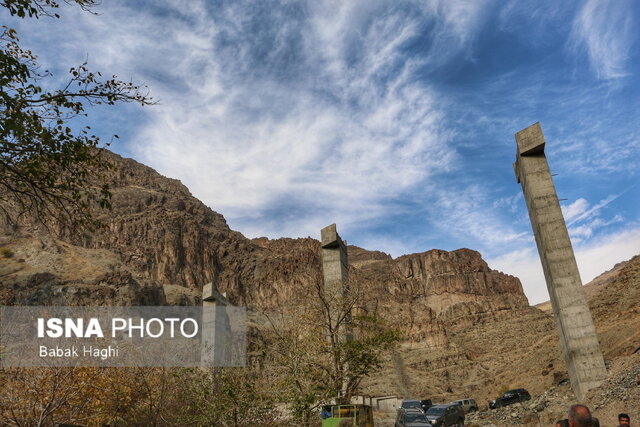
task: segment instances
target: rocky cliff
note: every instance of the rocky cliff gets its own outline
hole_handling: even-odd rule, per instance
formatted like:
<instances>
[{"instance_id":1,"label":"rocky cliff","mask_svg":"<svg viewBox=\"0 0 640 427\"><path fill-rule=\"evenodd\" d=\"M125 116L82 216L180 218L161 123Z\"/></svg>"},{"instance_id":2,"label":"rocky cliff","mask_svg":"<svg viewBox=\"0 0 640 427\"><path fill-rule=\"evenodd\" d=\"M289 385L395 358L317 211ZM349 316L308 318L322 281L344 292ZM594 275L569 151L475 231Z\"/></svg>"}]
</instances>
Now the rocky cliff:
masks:
<instances>
[{"instance_id":1,"label":"rocky cliff","mask_svg":"<svg viewBox=\"0 0 640 427\"><path fill-rule=\"evenodd\" d=\"M320 244L315 238L249 239L229 228L224 218L193 197L179 181L163 177L151 169L132 160L105 153L116 166L107 178L113 194L113 210L100 217L107 227L93 234L79 234L60 227L45 229L34 221L27 221L19 227L1 227L0 244L7 256L0 258L0 304L115 305L199 304L202 286L210 281L234 303L259 311L272 310L307 294L320 279ZM405 333L406 341L394 355L385 374L366 387L373 393L385 394L407 392L428 396L437 392L446 395L474 383L479 390L494 373L473 359L487 349L488 335L472 331L491 331L494 323L517 324L517 316L543 316L544 332L554 325L539 310L530 308L518 279L491 269L478 252L468 249L451 251L432 250L395 259L381 252L349 246L350 282L364 294L361 309L379 315ZM459 367L466 367L463 375L452 375ZM412 377L428 380L428 386Z\"/></svg>"},{"instance_id":2,"label":"rocky cliff","mask_svg":"<svg viewBox=\"0 0 640 427\"><path fill-rule=\"evenodd\" d=\"M94 304L131 303L197 303L197 295L204 283L212 282L236 304L268 309L284 303L319 277L320 261L319 242L314 239L248 239L238 232L231 230L223 217L192 196L187 188L178 181L164 177L140 163L106 152L106 156L116 166L107 178L113 194L113 209L100 217L107 227L94 234L79 234L59 228L53 236L34 223L27 223L17 230L4 227L1 245L16 253L11 259L3 259L2 287L13 289L11 303L74 302L95 285L93 296L82 296L82 302L92 298ZM518 279L490 269L477 252L465 248L451 252L434 250L393 259L385 254L351 246L349 252L353 279L367 290L369 303L410 317L420 331L413 334L416 338L425 337L436 320L460 327L490 317L500 316L500 312L528 305ZM156 296L150 299L134 293L109 297L98 291L100 286L153 289ZM166 286L170 295L161 296Z\"/></svg>"},{"instance_id":3,"label":"rocky cliff","mask_svg":"<svg viewBox=\"0 0 640 427\"><path fill-rule=\"evenodd\" d=\"M320 243L314 239L249 239L229 228L223 217L193 197L179 181L169 179L132 160L105 153L116 166L108 177L113 194L113 209L101 217L107 228L93 234L77 234L60 227L47 230L34 221L27 221L19 227L0 226L0 304L121 305L198 304L203 283L212 282L234 302L259 311L274 309L309 293L320 277ZM349 245L350 282L364 293L362 309L378 314L404 332L406 339L393 353L381 374L363 384L368 394L405 394L443 401L470 395L483 402L505 388L526 387L535 395L566 378L566 368L559 354L557 333L552 316L528 305L518 279L490 269L479 253L466 248L453 251L432 250L395 259L383 253ZM590 300L606 360L628 355L637 350L640 315L640 256L601 277L596 298Z\"/></svg>"}]
</instances>

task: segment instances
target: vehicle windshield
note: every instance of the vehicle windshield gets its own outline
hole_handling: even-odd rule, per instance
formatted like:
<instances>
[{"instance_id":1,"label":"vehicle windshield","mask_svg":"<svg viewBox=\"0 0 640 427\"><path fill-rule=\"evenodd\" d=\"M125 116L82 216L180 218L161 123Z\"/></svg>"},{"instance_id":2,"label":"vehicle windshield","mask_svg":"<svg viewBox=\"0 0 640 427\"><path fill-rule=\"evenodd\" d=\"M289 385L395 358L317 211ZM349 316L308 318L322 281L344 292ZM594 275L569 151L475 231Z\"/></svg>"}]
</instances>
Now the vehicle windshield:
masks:
<instances>
[{"instance_id":1,"label":"vehicle windshield","mask_svg":"<svg viewBox=\"0 0 640 427\"><path fill-rule=\"evenodd\" d=\"M419 414L407 414L406 419L405 417L405 422L410 423L415 422L419 422L428 423L428 421L425 415Z\"/></svg>"},{"instance_id":2,"label":"vehicle windshield","mask_svg":"<svg viewBox=\"0 0 640 427\"><path fill-rule=\"evenodd\" d=\"M411 401L409 402L403 402L402 404L402 408L406 409L411 408L423 409L419 401Z\"/></svg>"},{"instance_id":3,"label":"vehicle windshield","mask_svg":"<svg viewBox=\"0 0 640 427\"><path fill-rule=\"evenodd\" d=\"M432 407L428 409L426 413L428 415L443 415L444 413L445 408L441 407Z\"/></svg>"}]
</instances>

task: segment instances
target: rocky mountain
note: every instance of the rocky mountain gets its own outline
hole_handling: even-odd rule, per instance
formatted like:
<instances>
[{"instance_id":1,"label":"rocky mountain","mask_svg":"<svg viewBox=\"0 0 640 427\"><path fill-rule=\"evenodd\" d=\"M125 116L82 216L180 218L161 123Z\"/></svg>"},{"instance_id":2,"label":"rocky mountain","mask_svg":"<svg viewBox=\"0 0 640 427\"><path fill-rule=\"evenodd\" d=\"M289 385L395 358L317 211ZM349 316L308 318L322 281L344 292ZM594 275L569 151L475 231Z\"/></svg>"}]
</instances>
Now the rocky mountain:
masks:
<instances>
[{"instance_id":1,"label":"rocky mountain","mask_svg":"<svg viewBox=\"0 0 640 427\"><path fill-rule=\"evenodd\" d=\"M320 247L317 239L249 239L229 228L224 218L191 195L188 189L177 180L167 178L137 162L105 151L107 157L115 166L107 177L113 196L113 209L100 218L107 226L94 234L79 234L61 227L46 229L35 221L27 221L19 227L4 226L1 230L0 243L13 256L0 258L0 304L198 304L202 286L210 281L234 303L260 311L277 308L304 293L320 278ZM433 348L444 348L451 344L447 335L488 321L509 318L518 311L528 309L528 303L518 279L490 269L479 253L467 248L451 252L434 250L393 259L384 253L349 246L350 281L364 291L363 309L382 315L391 324L401 328L409 341Z\"/></svg>"},{"instance_id":2,"label":"rocky mountain","mask_svg":"<svg viewBox=\"0 0 640 427\"><path fill-rule=\"evenodd\" d=\"M108 177L113 196L113 210L100 218L107 227L94 234L77 234L61 227L52 234L32 221L16 229L3 228L0 245L14 252L14 257L3 259L2 287L15 289L12 304L77 302L80 286L110 286L115 289L124 286L155 289L154 303L166 302L170 304L194 304L204 283L211 282L236 304L262 308L275 307L290 300L293 294L317 278L320 270L319 242L314 239L249 239L229 228L224 218L193 197L187 188L178 181L161 176L152 169L130 159L124 159L112 153L105 153L115 167ZM440 318L450 323L473 322L501 311L528 306L518 279L490 269L477 252L466 249L449 252L435 250L393 259L382 253L349 247L353 278L369 291L373 302L401 306L416 300L426 311L426 316L416 316L419 326L428 321L423 319ZM151 302L134 294L103 299L96 292L93 304L131 303L138 304Z\"/></svg>"},{"instance_id":3,"label":"rocky mountain","mask_svg":"<svg viewBox=\"0 0 640 427\"><path fill-rule=\"evenodd\" d=\"M210 281L234 303L258 311L274 310L303 295L320 279L320 243L314 238L250 239L229 228L224 218L193 197L179 181L163 177L150 168L111 153L104 154L116 165L107 178L113 194L113 210L101 216L106 228L93 234L79 234L61 227L46 229L35 221L26 221L18 227L0 226L0 305L72 304L91 305L117 305L199 304L202 286ZM460 249L450 252L436 249L395 258L381 252L349 246L350 282L363 293L362 309L376 313L403 332L406 340L391 354L382 372L362 385L366 394L429 397L439 402L469 396L483 403L507 388L526 387L536 396L567 378L566 368L559 354L557 333L552 315L529 305L518 279L491 269L476 250ZM612 273L590 301L606 358L610 360L629 354L639 345L640 261L637 257Z\"/></svg>"},{"instance_id":4,"label":"rocky mountain","mask_svg":"<svg viewBox=\"0 0 640 427\"><path fill-rule=\"evenodd\" d=\"M633 420L640 417L639 407L640 403L640 256L635 256L596 278L585 287L609 375L604 383L588 393L585 402L600 420L603 426L616 425L617 414L622 412L630 414ZM553 425L554 420L566 418L569 405L577 401L569 385L559 375L555 381L539 381L562 369L563 363L559 360L552 368L539 372L540 363L525 357L531 368L524 383L533 392L531 401L521 405L513 405L500 410L481 413L468 420L470 424L493 426L522 425ZM540 359L545 360L553 354L553 346L557 344L556 331L550 330L546 334L538 330L536 334L542 338L526 351L527 355L533 349ZM534 329L527 331L519 340L521 346L531 339Z\"/></svg>"}]
</instances>

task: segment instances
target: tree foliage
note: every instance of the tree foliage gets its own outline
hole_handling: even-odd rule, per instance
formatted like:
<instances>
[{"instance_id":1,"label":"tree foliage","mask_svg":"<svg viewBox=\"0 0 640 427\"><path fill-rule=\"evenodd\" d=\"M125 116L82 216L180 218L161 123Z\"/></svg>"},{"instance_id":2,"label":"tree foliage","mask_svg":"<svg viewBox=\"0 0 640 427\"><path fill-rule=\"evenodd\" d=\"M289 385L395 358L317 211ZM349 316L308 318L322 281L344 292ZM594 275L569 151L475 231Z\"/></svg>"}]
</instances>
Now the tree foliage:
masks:
<instances>
[{"instance_id":1,"label":"tree foliage","mask_svg":"<svg viewBox=\"0 0 640 427\"><path fill-rule=\"evenodd\" d=\"M363 307L365 293L357 286L352 286L347 295L333 296L325 291L321 278L311 279L314 288L300 293L299 299L280 309L278 313L267 315L270 326L266 332L267 371L272 370L273 382L280 395L279 399L287 402L297 425L313 425L319 406L328 402L347 403L360 391L361 382L382 368L384 354L400 340L399 331L389 327L377 316L366 312ZM352 339L345 339L351 333Z\"/></svg>"},{"instance_id":2,"label":"tree foliage","mask_svg":"<svg viewBox=\"0 0 640 427\"><path fill-rule=\"evenodd\" d=\"M54 218L64 223L92 227L96 225L91 212L92 207L110 208L110 194L108 186L95 179L112 166L101 156L100 139L86 126L77 133L72 130L68 121L78 116L87 116L86 108L99 104L113 105L119 102L136 102L143 105L152 103L146 87L119 80L116 76L104 79L100 72L91 72L86 63L70 68L68 82L59 89L46 91L43 87L53 75L47 71L41 71L35 54L21 47L17 32L3 25L0 37L0 210L8 222L15 223L22 214L31 213L41 220ZM60 6L55 0L4 0L1 4L13 15L23 18L58 17L54 12ZM75 3L87 11L95 4L95 0L75 0L67 3Z\"/></svg>"},{"instance_id":3,"label":"tree foliage","mask_svg":"<svg viewBox=\"0 0 640 427\"><path fill-rule=\"evenodd\" d=\"M55 426L65 423L83 425L132 425L157 426L212 425L225 427L266 426L272 425L276 416L274 403L264 391L269 386L261 382L259 375L250 369L220 368L211 370L180 368L121 368L83 367L45 368L26 368L0 369L0 426Z\"/></svg>"}]
</instances>

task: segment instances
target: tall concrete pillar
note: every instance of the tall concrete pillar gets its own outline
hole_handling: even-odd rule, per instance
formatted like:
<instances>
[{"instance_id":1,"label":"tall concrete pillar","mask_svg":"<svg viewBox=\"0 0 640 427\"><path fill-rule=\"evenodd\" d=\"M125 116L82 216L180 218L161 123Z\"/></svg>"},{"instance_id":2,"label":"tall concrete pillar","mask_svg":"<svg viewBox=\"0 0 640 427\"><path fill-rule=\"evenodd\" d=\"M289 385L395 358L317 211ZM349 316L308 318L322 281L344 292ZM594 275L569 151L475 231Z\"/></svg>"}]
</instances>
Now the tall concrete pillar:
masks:
<instances>
[{"instance_id":1,"label":"tall concrete pillar","mask_svg":"<svg viewBox=\"0 0 640 427\"><path fill-rule=\"evenodd\" d=\"M224 366L228 364L232 354L229 347L231 332L230 320L226 309L230 304L226 296L220 293L214 288L213 283L203 285L202 300L203 311L202 330L201 355L201 364L204 366Z\"/></svg>"},{"instance_id":2,"label":"tall concrete pillar","mask_svg":"<svg viewBox=\"0 0 640 427\"><path fill-rule=\"evenodd\" d=\"M545 141L539 122L515 134L517 150L514 168L517 180L522 186L552 305L559 332L561 349L567 364L571 383L576 396L582 401L587 391L601 384L607 373L590 311L588 306L571 243L544 152Z\"/></svg>"},{"instance_id":3,"label":"tall concrete pillar","mask_svg":"<svg viewBox=\"0 0 640 427\"><path fill-rule=\"evenodd\" d=\"M336 224L331 224L321 230L322 263L323 271L324 297L327 303L328 315L334 328L343 318L337 338L342 342L350 342L354 336L351 322L351 312L345 312L347 299L349 298L348 269L347 249L345 244L337 233ZM350 403L347 394L347 377L343 379L342 389L336 399L336 403Z\"/></svg>"},{"instance_id":4,"label":"tall concrete pillar","mask_svg":"<svg viewBox=\"0 0 640 427\"><path fill-rule=\"evenodd\" d=\"M325 296L332 304L334 313L330 315L339 316L342 309L342 304L349 295L347 250L345 244L337 233L336 224L331 224L321 230L322 264L323 268L324 290ZM350 312L347 316L345 326L345 339L352 340L352 330L350 326Z\"/></svg>"}]
</instances>

